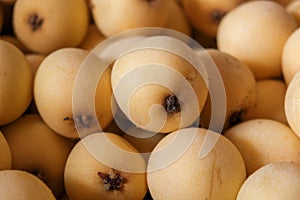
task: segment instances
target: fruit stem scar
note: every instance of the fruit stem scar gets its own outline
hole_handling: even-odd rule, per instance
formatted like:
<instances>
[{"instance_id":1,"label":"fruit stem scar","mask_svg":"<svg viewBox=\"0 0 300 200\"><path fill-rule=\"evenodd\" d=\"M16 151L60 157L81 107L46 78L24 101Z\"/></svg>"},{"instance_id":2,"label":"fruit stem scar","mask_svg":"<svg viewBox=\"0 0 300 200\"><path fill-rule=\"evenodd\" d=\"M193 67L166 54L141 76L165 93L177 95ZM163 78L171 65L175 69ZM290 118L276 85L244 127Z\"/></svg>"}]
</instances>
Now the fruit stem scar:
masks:
<instances>
[{"instance_id":1,"label":"fruit stem scar","mask_svg":"<svg viewBox=\"0 0 300 200\"><path fill-rule=\"evenodd\" d=\"M176 95L172 94L170 95L169 95L164 99L163 106L168 114L172 114L180 112L181 109L179 101Z\"/></svg>"},{"instance_id":2,"label":"fruit stem scar","mask_svg":"<svg viewBox=\"0 0 300 200\"><path fill-rule=\"evenodd\" d=\"M225 16L226 12L218 10L214 10L211 15L212 19L214 23L219 24L223 17Z\"/></svg>"},{"instance_id":3,"label":"fruit stem scar","mask_svg":"<svg viewBox=\"0 0 300 200\"><path fill-rule=\"evenodd\" d=\"M124 178L120 176L120 174L113 169L112 172L111 172L107 174L100 172L98 172L98 174L103 181L103 185L106 190L106 191L117 190L121 189L125 180L124 179Z\"/></svg>"},{"instance_id":4,"label":"fruit stem scar","mask_svg":"<svg viewBox=\"0 0 300 200\"><path fill-rule=\"evenodd\" d=\"M43 19L41 18L36 14L33 14L29 16L28 22L31 27L32 31L35 31L41 27L43 23Z\"/></svg>"}]
</instances>

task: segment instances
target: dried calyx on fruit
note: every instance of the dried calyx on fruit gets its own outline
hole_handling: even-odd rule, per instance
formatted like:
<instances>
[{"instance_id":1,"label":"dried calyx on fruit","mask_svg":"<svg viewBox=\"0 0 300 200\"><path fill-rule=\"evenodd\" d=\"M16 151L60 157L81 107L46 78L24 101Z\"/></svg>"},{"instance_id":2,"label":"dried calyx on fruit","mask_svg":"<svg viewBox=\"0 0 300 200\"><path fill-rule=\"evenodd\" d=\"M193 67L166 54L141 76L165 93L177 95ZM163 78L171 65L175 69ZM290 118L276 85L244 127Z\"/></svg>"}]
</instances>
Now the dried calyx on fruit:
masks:
<instances>
[{"instance_id":1,"label":"dried calyx on fruit","mask_svg":"<svg viewBox=\"0 0 300 200\"><path fill-rule=\"evenodd\" d=\"M168 95L164 100L163 105L165 109L168 114L172 114L180 112L180 110L181 110L179 101L176 95L172 94L170 95Z\"/></svg>"},{"instance_id":2,"label":"dried calyx on fruit","mask_svg":"<svg viewBox=\"0 0 300 200\"><path fill-rule=\"evenodd\" d=\"M98 172L98 174L103 181L103 185L104 187L107 191L116 190L120 190L122 187L125 180L116 170L113 170L107 174L106 173Z\"/></svg>"},{"instance_id":3,"label":"dried calyx on fruit","mask_svg":"<svg viewBox=\"0 0 300 200\"><path fill-rule=\"evenodd\" d=\"M34 31L35 31L39 29L42 25L44 20L42 19L44 18L40 18L37 14L33 14L29 16L28 22L33 32Z\"/></svg>"}]
</instances>

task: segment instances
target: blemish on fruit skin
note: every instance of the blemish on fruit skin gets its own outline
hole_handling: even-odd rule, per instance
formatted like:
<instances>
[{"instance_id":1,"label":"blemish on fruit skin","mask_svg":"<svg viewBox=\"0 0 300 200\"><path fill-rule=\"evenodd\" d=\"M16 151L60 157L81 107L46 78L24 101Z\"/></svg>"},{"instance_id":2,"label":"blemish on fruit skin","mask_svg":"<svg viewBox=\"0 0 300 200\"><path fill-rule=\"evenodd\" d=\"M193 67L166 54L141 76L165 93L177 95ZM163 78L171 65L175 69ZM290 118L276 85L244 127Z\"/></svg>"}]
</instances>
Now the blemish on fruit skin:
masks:
<instances>
[{"instance_id":1,"label":"blemish on fruit skin","mask_svg":"<svg viewBox=\"0 0 300 200\"><path fill-rule=\"evenodd\" d=\"M113 169L110 173L106 174L107 173L98 172L98 174L102 180L103 181L103 185L106 191L119 190L123 187L123 184L125 180L117 171Z\"/></svg>"},{"instance_id":2,"label":"blemish on fruit skin","mask_svg":"<svg viewBox=\"0 0 300 200\"><path fill-rule=\"evenodd\" d=\"M233 112L229 118L229 125L230 127L235 125L241 122L242 121L242 117L244 112L244 110L240 110L240 111Z\"/></svg>"},{"instance_id":3,"label":"blemish on fruit skin","mask_svg":"<svg viewBox=\"0 0 300 200\"><path fill-rule=\"evenodd\" d=\"M169 95L164 99L163 106L168 114L174 114L180 112L181 110L180 104L178 99L176 95L172 94L170 95Z\"/></svg>"},{"instance_id":4,"label":"blemish on fruit skin","mask_svg":"<svg viewBox=\"0 0 300 200\"><path fill-rule=\"evenodd\" d=\"M30 26L32 31L35 31L39 29L42 25L44 21L42 18L40 18L37 14L33 14L29 16L28 22Z\"/></svg>"},{"instance_id":5,"label":"blemish on fruit skin","mask_svg":"<svg viewBox=\"0 0 300 200\"><path fill-rule=\"evenodd\" d=\"M218 10L214 10L213 12L212 10L211 17L213 22L217 24L219 24L223 17L225 16L226 12L224 11Z\"/></svg>"}]
</instances>

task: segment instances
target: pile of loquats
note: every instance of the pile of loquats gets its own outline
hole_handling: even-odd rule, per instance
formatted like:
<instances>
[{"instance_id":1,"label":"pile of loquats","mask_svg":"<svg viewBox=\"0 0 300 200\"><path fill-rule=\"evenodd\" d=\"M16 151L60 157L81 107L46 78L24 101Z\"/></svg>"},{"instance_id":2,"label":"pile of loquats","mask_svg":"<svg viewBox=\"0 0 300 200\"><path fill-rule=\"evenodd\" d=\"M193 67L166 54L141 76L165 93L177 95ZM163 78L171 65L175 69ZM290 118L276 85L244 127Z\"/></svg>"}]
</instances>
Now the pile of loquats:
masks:
<instances>
[{"instance_id":1,"label":"pile of loquats","mask_svg":"<svg viewBox=\"0 0 300 200\"><path fill-rule=\"evenodd\" d=\"M0 200L7 200L152 200L184 200L300 200L300 52L300 0L8 0L0 0ZM224 121L216 122L222 125L222 131L210 129L212 118L212 99L209 88L215 74L209 74L206 81L193 66L182 57L170 52L152 48L146 48L130 52L121 56L112 63L99 78L93 100L96 117L92 117L82 109L75 116L73 108L73 92L80 67L90 53L96 46L122 32L147 27L157 27L173 30L192 38L204 47L199 56L204 52L215 64L221 76L226 97L220 101L225 102ZM169 73L164 77L176 91L156 83L141 84L131 95L129 101L124 101L124 91L117 90L118 84L139 82L144 78L159 78L160 71L147 71L146 75L138 68L152 63L167 66L181 76L189 85L194 94L194 99L181 89L181 81ZM192 136L192 140L182 153L171 162L161 166L160 157L153 154L167 148L179 136L184 143ZM209 135L218 139L206 156L200 158L199 153L209 131ZM114 152L112 147L102 142L104 136L114 147L135 155L133 160ZM94 130L83 136L78 133L78 128L90 129L93 123L99 123L103 130ZM162 42L179 49L172 39L160 38ZM126 128L118 126L115 116L123 119L127 124ZM127 82L123 80L133 71L137 74ZM96 154L102 156L103 161L89 150L92 145ZM151 38L143 40L144 44L153 44ZM154 105L159 105L159 109L152 109ZM153 121L163 122L156 126ZM118 106L114 110L113 101Z\"/></svg>"}]
</instances>

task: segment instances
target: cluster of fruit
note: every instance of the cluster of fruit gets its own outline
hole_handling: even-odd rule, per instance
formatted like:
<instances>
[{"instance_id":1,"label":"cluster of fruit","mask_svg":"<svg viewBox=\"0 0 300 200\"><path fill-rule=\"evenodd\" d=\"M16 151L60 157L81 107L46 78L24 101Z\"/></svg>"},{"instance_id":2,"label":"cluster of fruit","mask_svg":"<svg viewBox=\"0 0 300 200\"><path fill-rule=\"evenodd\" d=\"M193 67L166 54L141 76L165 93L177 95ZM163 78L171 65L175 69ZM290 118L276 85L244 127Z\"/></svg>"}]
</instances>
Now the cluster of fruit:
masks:
<instances>
[{"instance_id":1,"label":"cluster of fruit","mask_svg":"<svg viewBox=\"0 0 300 200\"><path fill-rule=\"evenodd\" d=\"M51 200L138 199L170 199L231 200L281 199L300 200L300 56L300 0L292 0L104 0L0 0L0 199L13 200ZM153 37L132 38L137 48L123 54L107 66L97 81L95 88L88 82L101 64L101 60L94 59L95 47L123 32L144 27L158 27L176 31L185 37L189 36L205 48L194 49L174 38L160 35ZM205 58L209 58L218 71L204 75L190 60L189 56L203 63ZM78 76L84 64L92 72L83 77L94 94L90 99L90 91L78 83ZM212 91L224 89L224 98L213 95ZM86 104L91 104L95 115L86 110ZM74 91L80 91L79 99L74 99ZM205 65L206 72L211 72L213 66ZM221 79L221 85L218 81L218 72ZM203 157L202 150L208 150ZM117 120L123 121L121 127Z\"/></svg>"}]
</instances>

